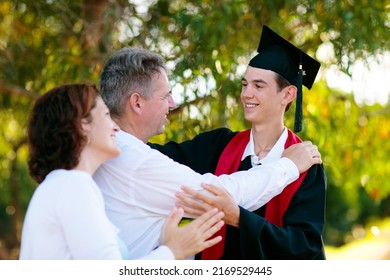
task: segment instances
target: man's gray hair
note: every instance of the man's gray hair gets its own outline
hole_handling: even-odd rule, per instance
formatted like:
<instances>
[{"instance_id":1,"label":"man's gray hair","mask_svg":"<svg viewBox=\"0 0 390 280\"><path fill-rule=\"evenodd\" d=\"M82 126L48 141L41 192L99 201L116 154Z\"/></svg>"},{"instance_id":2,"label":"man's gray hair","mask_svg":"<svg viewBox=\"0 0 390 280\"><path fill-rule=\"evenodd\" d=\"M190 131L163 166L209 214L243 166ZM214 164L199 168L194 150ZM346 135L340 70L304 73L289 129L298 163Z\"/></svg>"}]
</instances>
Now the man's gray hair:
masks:
<instances>
[{"instance_id":1,"label":"man's gray hair","mask_svg":"<svg viewBox=\"0 0 390 280\"><path fill-rule=\"evenodd\" d=\"M145 98L151 97L154 84L152 81L154 75L161 73L161 71L166 69L164 60L160 55L142 48L123 48L112 55L104 67L100 75L100 90L103 99L113 116L121 116L123 113L124 107L128 99L132 93L137 92Z\"/></svg>"}]
</instances>

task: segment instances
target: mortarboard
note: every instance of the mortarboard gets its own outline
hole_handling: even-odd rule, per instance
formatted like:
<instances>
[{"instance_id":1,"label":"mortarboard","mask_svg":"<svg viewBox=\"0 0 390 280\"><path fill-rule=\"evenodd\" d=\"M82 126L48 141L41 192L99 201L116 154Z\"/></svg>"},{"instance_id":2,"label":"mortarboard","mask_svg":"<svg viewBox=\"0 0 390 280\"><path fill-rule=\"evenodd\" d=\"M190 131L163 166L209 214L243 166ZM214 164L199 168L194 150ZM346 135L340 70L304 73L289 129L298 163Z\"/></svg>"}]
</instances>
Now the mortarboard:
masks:
<instances>
[{"instance_id":1,"label":"mortarboard","mask_svg":"<svg viewBox=\"0 0 390 280\"><path fill-rule=\"evenodd\" d=\"M302 125L302 84L310 90L313 84L320 67L320 63L286 40L272 30L264 24L259 45L257 50L258 54L249 61L249 66L274 71L283 77L293 85L297 86L297 93L294 132L298 132L301 131Z\"/></svg>"}]
</instances>

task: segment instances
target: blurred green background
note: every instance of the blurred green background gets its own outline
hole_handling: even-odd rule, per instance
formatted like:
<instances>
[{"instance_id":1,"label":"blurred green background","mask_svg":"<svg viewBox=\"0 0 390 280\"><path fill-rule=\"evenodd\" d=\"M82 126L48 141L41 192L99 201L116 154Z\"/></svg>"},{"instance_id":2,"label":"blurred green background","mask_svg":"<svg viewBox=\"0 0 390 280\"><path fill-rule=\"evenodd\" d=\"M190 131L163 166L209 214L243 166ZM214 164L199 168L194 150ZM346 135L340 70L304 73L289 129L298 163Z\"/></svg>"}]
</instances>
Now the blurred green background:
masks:
<instances>
[{"instance_id":1,"label":"blurred green background","mask_svg":"<svg viewBox=\"0 0 390 280\"><path fill-rule=\"evenodd\" d=\"M75 1L55 0L13 1L1 0L0 5L0 253L0 259L18 259L22 223L26 208L36 185L29 176L26 160L28 155L25 130L29 111L36 98L58 84L88 81L98 83L100 70L111 53L125 46L141 46L160 53L167 60L175 101L180 106L169 115L170 123L165 134L152 139L161 143L170 140L181 141L192 137L200 132L223 126L236 130L247 128L239 99L243 71L249 60L256 52L263 24L267 25L322 62L321 72L311 92L304 91L304 120L301 138L310 140L319 146L328 178L326 225L324 235L328 259L390 259L390 162L390 102L389 75L390 27L390 1L304 0L292 1L270 0L146 0L85 0ZM292 127L294 109L286 115L286 126ZM359 65L369 70L360 75L356 72ZM374 66L380 67L374 72Z\"/></svg>"}]
</instances>

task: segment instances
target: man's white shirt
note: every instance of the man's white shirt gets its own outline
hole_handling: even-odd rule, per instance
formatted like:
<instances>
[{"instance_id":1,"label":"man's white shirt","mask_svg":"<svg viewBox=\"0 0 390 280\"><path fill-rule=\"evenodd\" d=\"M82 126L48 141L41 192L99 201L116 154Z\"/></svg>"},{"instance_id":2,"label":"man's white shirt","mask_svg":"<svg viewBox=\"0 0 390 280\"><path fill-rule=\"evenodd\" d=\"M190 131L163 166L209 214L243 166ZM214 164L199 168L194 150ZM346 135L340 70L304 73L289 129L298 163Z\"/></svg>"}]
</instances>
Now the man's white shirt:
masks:
<instances>
[{"instance_id":1,"label":"man's white shirt","mask_svg":"<svg viewBox=\"0 0 390 280\"><path fill-rule=\"evenodd\" d=\"M121 152L120 156L103 164L95 173L94 178L101 190L105 201L105 206L108 217L120 230L120 236L127 246L130 259L139 258L146 255L159 245L159 236L166 217L174 206L176 202L175 193L180 192L183 184L196 190L203 191L201 183L213 184L226 190L232 197L237 204L251 211L258 209L283 190L285 186L297 179L299 175L298 169L291 160L284 158L255 167L248 171L242 171L229 175L216 176L209 173L202 175L197 173L185 166L175 162L158 151L153 149L132 135L123 131L119 131L116 136Z\"/></svg>"}]
</instances>

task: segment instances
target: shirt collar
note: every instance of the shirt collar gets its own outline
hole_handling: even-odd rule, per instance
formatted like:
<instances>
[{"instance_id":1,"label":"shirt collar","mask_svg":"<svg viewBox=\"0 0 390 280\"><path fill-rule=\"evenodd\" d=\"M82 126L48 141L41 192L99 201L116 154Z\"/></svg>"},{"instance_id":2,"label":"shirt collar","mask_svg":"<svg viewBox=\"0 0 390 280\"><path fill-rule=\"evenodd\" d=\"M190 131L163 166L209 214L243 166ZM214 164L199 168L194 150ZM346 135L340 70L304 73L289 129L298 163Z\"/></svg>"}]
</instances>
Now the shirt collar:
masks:
<instances>
[{"instance_id":1,"label":"shirt collar","mask_svg":"<svg viewBox=\"0 0 390 280\"><path fill-rule=\"evenodd\" d=\"M145 143L133 135L132 134L120 129L116 134L115 136L119 146L121 146L122 143L132 143L145 144Z\"/></svg>"},{"instance_id":2,"label":"shirt collar","mask_svg":"<svg viewBox=\"0 0 390 280\"><path fill-rule=\"evenodd\" d=\"M267 156L262 159L259 159L256 155L254 150L253 131L251 130L250 134L250 138L248 143L244 152L241 160L244 160L247 156L251 156L251 159L252 165L257 165L273 161L277 159L281 158L282 155L284 150L284 146L287 139L288 133L286 128L285 127L283 131L276 143L267 155Z\"/></svg>"}]
</instances>

